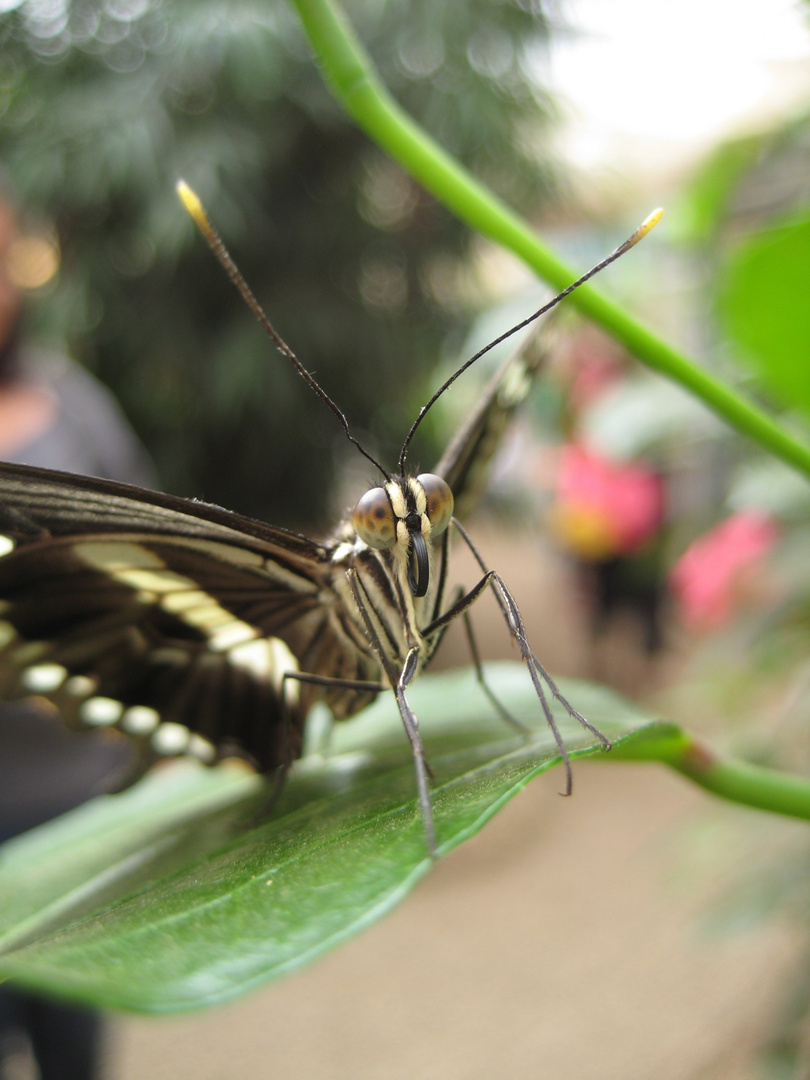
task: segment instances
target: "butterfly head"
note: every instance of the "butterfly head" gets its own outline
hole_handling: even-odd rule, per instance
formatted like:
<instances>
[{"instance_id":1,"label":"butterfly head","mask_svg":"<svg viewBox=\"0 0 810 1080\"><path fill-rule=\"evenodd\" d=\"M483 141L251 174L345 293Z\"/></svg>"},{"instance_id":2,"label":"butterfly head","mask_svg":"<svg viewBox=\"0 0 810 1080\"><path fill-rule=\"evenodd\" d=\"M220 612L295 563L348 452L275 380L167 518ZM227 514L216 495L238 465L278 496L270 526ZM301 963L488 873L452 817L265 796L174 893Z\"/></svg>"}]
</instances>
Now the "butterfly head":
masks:
<instances>
[{"instance_id":1,"label":"butterfly head","mask_svg":"<svg viewBox=\"0 0 810 1080\"><path fill-rule=\"evenodd\" d=\"M429 581L429 560L427 542L445 531L452 519L454 501L452 493L447 483L438 475L426 473L415 477L392 477L383 486L370 489L358 502L353 513L352 522L357 535L370 547L380 550L397 550L407 562L408 584L414 596L419 597L426 595Z\"/></svg>"}]
</instances>

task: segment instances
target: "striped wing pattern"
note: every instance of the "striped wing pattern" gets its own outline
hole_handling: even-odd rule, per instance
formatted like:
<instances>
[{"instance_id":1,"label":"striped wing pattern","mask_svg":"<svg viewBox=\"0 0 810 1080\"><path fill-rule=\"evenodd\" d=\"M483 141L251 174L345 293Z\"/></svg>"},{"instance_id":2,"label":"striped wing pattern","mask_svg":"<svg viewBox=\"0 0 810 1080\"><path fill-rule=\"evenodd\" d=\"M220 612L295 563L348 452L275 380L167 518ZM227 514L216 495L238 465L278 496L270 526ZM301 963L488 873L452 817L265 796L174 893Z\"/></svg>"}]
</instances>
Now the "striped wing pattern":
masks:
<instances>
[{"instance_id":1,"label":"striped wing pattern","mask_svg":"<svg viewBox=\"0 0 810 1080\"><path fill-rule=\"evenodd\" d=\"M492 379L480 398L477 405L466 418L435 467L434 472L446 480L454 494L456 516L463 521L477 505L482 497L489 465L515 412L525 399L535 378L546 360L547 351L542 335L534 332L516 354L509 358Z\"/></svg>"},{"instance_id":2,"label":"striped wing pattern","mask_svg":"<svg viewBox=\"0 0 810 1080\"><path fill-rule=\"evenodd\" d=\"M342 568L333 564L330 547L215 507L118 484L22 466L0 464L0 698L14 698L37 694L54 702L71 726L117 727L138 741L143 769L159 756L190 752L209 762L231 751L243 753L263 772L299 755L304 720L316 697L324 695L337 716L352 714L371 698L356 691L331 691L287 680L283 712L280 683L285 672L304 671L351 679L377 679L380 668L332 584Z\"/></svg>"},{"instance_id":3,"label":"striped wing pattern","mask_svg":"<svg viewBox=\"0 0 810 1080\"><path fill-rule=\"evenodd\" d=\"M305 719L314 702L322 698L338 720L353 715L374 699L374 690L285 680L284 673L299 672L340 680L396 683L411 648L418 647L418 669L429 663L443 632L424 638L422 630L442 613L446 544L433 546L431 588L425 598L412 598L388 552L365 548L345 521L327 544L206 504L104 480L0 462L0 700L39 696L55 704L68 724L78 728L116 727L134 740L141 756L133 779L158 758L188 752L209 763L231 753L243 754L264 772L300 756ZM436 467L467 507L480 491L482 475L503 430L540 364L541 353L524 353L494 379Z\"/></svg>"}]
</instances>

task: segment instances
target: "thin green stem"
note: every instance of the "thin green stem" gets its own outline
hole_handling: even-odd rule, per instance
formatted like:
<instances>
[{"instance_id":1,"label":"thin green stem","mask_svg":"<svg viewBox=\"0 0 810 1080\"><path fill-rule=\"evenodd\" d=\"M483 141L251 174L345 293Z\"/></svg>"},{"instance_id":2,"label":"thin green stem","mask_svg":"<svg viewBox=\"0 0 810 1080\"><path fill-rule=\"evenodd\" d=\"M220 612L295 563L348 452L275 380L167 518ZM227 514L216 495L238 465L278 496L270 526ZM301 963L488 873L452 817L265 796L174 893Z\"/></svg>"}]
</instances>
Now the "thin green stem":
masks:
<instances>
[{"instance_id":1,"label":"thin green stem","mask_svg":"<svg viewBox=\"0 0 810 1080\"><path fill-rule=\"evenodd\" d=\"M295 0L300 18L333 93L359 127L431 193L472 228L512 251L553 287L560 291L579 275L545 245L526 222L478 182L407 116L380 82L370 60L337 6L329 0ZM575 292L567 301L625 345L641 362L685 387L731 425L775 455L810 477L810 448L794 438L774 420L653 333L588 284Z\"/></svg>"},{"instance_id":2,"label":"thin green stem","mask_svg":"<svg viewBox=\"0 0 810 1080\"><path fill-rule=\"evenodd\" d=\"M804 778L740 761L721 757L693 736L670 724L656 724L615 745L608 758L615 760L654 760L664 763L714 794L729 800L760 809L797 818L810 820L810 781Z\"/></svg>"}]
</instances>

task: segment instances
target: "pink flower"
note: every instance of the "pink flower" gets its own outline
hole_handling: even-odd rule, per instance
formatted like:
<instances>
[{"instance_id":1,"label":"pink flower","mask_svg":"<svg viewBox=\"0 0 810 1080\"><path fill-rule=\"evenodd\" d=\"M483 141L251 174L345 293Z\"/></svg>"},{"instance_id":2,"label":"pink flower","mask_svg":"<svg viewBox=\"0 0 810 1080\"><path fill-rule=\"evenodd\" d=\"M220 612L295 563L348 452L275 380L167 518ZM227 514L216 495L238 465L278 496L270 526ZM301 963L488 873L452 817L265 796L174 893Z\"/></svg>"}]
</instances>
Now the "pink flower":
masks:
<instances>
[{"instance_id":1,"label":"pink flower","mask_svg":"<svg viewBox=\"0 0 810 1080\"><path fill-rule=\"evenodd\" d=\"M779 529L775 522L765 514L750 510L735 513L691 544L677 562L670 575L670 587L679 604L684 623L692 629L711 629L728 620L741 599L751 591L751 577L766 554L772 549L779 537Z\"/></svg>"},{"instance_id":2,"label":"pink flower","mask_svg":"<svg viewBox=\"0 0 810 1080\"><path fill-rule=\"evenodd\" d=\"M565 544L583 558L602 559L636 550L654 536L662 523L664 511L664 492L661 477L640 463L619 464L610 462L574 443L561 448L556 484L556 498L550 514L550 523L553 530Z\"/></svg>"}]
</instances>

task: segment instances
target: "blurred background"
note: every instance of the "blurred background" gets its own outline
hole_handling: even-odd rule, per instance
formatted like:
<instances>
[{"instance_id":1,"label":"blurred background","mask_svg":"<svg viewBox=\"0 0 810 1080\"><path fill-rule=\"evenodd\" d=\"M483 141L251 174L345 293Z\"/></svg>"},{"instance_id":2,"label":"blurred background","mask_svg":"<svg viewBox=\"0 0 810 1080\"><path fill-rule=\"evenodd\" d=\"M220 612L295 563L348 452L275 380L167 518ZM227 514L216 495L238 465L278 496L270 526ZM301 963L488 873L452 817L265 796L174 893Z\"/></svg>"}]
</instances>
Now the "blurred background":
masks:
<instances>
[{"instance_id":1,"label":"blurred background","mask_svg":"<svg viewBox=\"0 0 810 1080\"><path fill-rule=\"evenodd\" d=\"M535 308L548 293L517 261L470 235L352 127L326 91L289 3L132 0L0 0L0 162L24 223L13 272L27 295L25 335L70 354L111 389L154 462L161 487L310 532L326 531L368 478L336 424L270 346L181 210L173 190L178 175L194 185L275 326L333 395L373 454L390 463L419 407L457 362ZM313 968L222 1011L183 1020L113 1019L108 1036L107 1075L392 1077L795 1078L810 1076L810 846L804 826L713 802L659 768L600 764L577 767L575 799L557 800L557 775L540 780L473 841L452 855L399 913ZM345 9L394 96L440 143L532 222L571 264L584 269L616 246L656 204L666 207L665 222L598 286L806 439L810 414L810 34L805 3L698 0L651 5L640 0L350 0ZM683 392L649 373L600 332L566 312L548 337L547 369L498 459L474 534L492 566L506 569L536 651L553 671L609 682L737 755L802 773L810 767L808 483L737 436ZM421 431L413 462L430 467L487 375L471 371ZM482 612L476 622L486 657L511 656L503 626ZM461 643L450 635L442 662L467 662Z\"/></svg>"}]
</instances>

